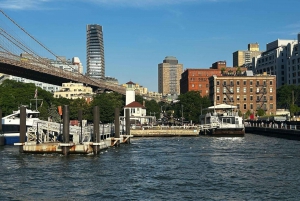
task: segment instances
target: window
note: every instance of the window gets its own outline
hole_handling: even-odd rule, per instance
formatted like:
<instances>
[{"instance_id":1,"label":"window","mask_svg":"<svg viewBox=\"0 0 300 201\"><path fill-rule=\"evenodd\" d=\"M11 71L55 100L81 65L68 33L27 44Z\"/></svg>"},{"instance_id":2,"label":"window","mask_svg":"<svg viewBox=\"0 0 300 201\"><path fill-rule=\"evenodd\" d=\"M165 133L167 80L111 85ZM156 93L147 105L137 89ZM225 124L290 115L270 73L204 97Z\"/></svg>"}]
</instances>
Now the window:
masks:
<instances>
[{"instance_id":1,"label":"window","mask_svg":"<svg viewBox=\"0 0 300 201\"><path fill-rule=\"evenodd\" d=\"M240 109L240 104L237 104L237 109Z\"/></svg>"},{"instance_id":2,"label":"window","mask_svg":"<svg viewBox=\"0 0 300 201\"><path fill-rule=\"evenodd\" d=\"M192 89L194 86L194 84L192 84Z\"/></svg>"},{"instance_id":3,"label":"window","mask_svg":"<svg viewBox=\"0 0 300 201\"><path fill-rule=\"evenodd\" d=\"M244 93L246 93L246 87L244 87L243 90Z\"/></svg>"},{"instance_id":4,"label":"window","mask_svg":"<svg viewBox=\"0 0 300 201\"><path fill-rule=\"evenodd\" d=\"M225 97L224 95L223 100L226 101L226 96Z\"/></svg>"},{"instance_id":5,"label":"window","mask_svg":"<svg viewBox=\"0 0 300 201\"><path fill-rule=\"evenodd\" d=\"M251 94L253 92L253 88L251 86L250 90Z\"/></svg>"},{"instance_id":6,"label":"window","mask_svg":"<svg viewBox=\"0 0 300 201\"><path fill-rule=\"evenodd\" d=\"M270 96L270 100L273 100L273 96Z\"/></svg>"},{"instance_id":7,"label":"window","mask_svg":"<svg viewBox=\"0 0 300 201\"><path fill-rule=\"evenodd\" d=\"M218 94L217 99L218 102L220 100L220 96Z\"/></svg>"},{"instance_id":8,"label":"window","mask_svg":"<svg viewBox=\"0 0 300 201\"><path fill-rule=\"evenodd\" d=\"M209 86L209 84L206 84L206 88L210 87Z\"/></svg>"},{"instance_id":9,"label":"window","mask_svg":"<svg viewBox=\"0 0 300 201\"><path fill-rule=\"evenodd\" d=\"M247 105L245 103L244 105L244 109L247 109Z\"/></svg>"},{"instance_id":10,"label":"window","mask_svg":"<svg viewBox=\"0 0 300 201\"><path fill-rule=\"evenodd\" d=\"M253 83L252 79L251 81L250 79L250 85L254 84Z\"/></svg>"},{"instance_id":11,"label":"window","mask_svg":"<svg viewBox=\"0 0 300 201\"><path fill-rule=\"evenodd\" d=\"M272 85L272 79L270 82L270 85Z\"/></svg>"},{"instance_id":12,"label":"window","mask_svg":"<svg viewBox=\"0 0 300 201\"><path fill-rule=\"evenodd\" d=\"M258 82L257 80L256 85L259 85L259 81Z\"/></svg>"},{"instance_id":13,"label":"window","mask_svg":"<svg viewBox=\"0 0 300 201\"><path fill-rule=\"evenodd\" d=\"M240 88L238 86L237 88L237 93L239 93L240 92Z\"/></svg>"},{"instance_id":14,"label":"window","mask_svg":"<svg viewBox=\"0 0 300 201\"><path fill-rule=\"evenodd\" d=\"M270 91L271 94L273 90L271 86Z\"/></svg>"},{"instance_id":15,"label":"window","mask_svg":"<svg viewBox=\"0 0 300 201\"><path fill-rule=\"evenodd\" d=\"M226 93L226 87L223 87L223 93Z\"/></svg>"},{"instance_id":16,"label":"window","mask_svg":"<svg viewBox=\"0 0 300 201\"><path fill-rule=\"evenodd\" d=\"M245 94L243 99L244 99L245 102L246 100L246 96Z\"/></svg>"},{"instance_id":17,"label":"window","mask_svg":"<svg viewBox=\"0 0 300 201\"><path fill-rule=\"evenodd\" d=\"M260 89L258 88L256 88L256 92L259 93Z\"/></svg>"},{"instance_id":18,"label":"window","mask_svg":"<svg viewBox=\"0 0 300 201\"><path fill-rule=\"evenodd\" d=\"M233 93L233 87L230 87L230 92Z\"/></svg>"},{"instance_id":19,"label":"window","mask_svg":"<svg viewBox=\"0 0 300 201\"><path fill-rule=\"evenodd\" d=\"M243 84L246 85L246 81L243 81Z\"/></svg>"},{"instance_id":20,"label":"window","mask_svg":"<svg viewBox=\"0 0 300 201\"><path fill-rule=\"evenodd\" d=\"M240 96L238 94L237 96L237 101L239 101L240 100Z\"/></svg>"},{"instance_id":21,"label":"window","mask_svg":"<svg viewBox=\"0 0 300 201\"><path fill-rule=\"evenodd\" d=\"M251 95L250 97L250 101L253 101L253 96Z\"/></svg>"},{"instance_id":22,"label":"window","mask_svg":"<svg viewBox=\"0 0 300 201\"><path fill-rule=\"evenodd\" d=\"M250 109L253 109L253 104L250 104Z\"/></svg>"},{"instance_id":23,"label":"window","mask_svg":"<svg viewBox=\"0 0 300 201\"><path fill-rule=\"evenodd\" d=\"M217 93L220 93L220 89L221 88L217 87Z\"/></svg>"},{"instance_id":24,"label":"window","mask_svg":"<svg viewBox=\"0 0 300 201\"><path fill-rule=\"evenodd\" d=\"M199 84L199 88L203 87L202 86L202 84Z\"/></svg>"},{"instance_id":25,"label":"window","mask_svg":"<svg viewBox=\"0 0 300 201\"><path fill-rule=\"evenodd\" d=\"M220 81L217 81L217 86L220 85Z\"/></svg>"},{"instance_id":26,"label":"window","mask_svg":"<svg viewBox=\"0 0 300 201\"><path fill-rule=\"evenodd\" d=\"M239 81L237 81L237 85L239 85Z\"/></svg>"},{"instance_id":27,"label":"window","mask_svg":"<svg viewBox=\"0 0 300 201\"><path fill-rule=\"evenodd\" d=\"M273 109L273 104L270 104L270 109Z\"/></svg>"}]
</instances>

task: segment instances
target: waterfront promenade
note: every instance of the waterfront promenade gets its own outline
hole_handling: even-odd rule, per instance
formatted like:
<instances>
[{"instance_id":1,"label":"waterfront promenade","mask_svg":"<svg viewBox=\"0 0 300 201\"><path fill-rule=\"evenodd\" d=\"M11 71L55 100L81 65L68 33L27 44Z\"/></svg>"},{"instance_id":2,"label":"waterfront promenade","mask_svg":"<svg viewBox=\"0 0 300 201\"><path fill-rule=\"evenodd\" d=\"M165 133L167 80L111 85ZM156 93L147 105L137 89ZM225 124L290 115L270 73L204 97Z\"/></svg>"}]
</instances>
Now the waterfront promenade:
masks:
<instances>
[{"instance_id":1,"label":"waterfront promenade","mask_svg":"<svg viewBox=\"0 0 300 201\"><path fill-rule=\"evenodd\" d=\"M245 122L245 132L254 134L267 136L272 137L276 137L288 139L293 140L300 140L300 121L284 121L280 122L280 121L276 122L268 121L249 121Z\"/></svg>"}]
</instances>

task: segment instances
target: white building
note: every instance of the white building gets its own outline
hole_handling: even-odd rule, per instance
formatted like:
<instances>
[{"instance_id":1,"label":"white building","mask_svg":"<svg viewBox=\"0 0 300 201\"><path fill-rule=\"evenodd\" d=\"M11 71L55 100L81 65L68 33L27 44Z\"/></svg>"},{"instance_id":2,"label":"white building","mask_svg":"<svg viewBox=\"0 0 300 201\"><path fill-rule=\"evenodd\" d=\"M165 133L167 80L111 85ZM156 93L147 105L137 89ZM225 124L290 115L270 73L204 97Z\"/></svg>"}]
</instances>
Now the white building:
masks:
<instances>
[{"instance_id":1,"label":"white building","mask_svg":"<svg viewBox=\"0 0 300 201\"><path fill-rule=\"evenodd\" d=\"M135 125L142 124L147 124L149 121L149 117L146 117L146 107L138 102L135 101L135 93L134 84L133 82L129 82L125 84L127 84L126 93L126 104L124 108L124 116L126 120L126 109L129 109L130 111L130 118L131 124L137 124Z\"/></svg>"},{"instance_id":2,"label":"white building","mask_svg":"<svg viewBox=\"0 0 300 201\"><path fill-rule=\"evenodd\" d=\"M265 72L272 75L276 75L276 87L278 88L285 84L291 85L289 84L296 84L296 85L300 84L300 63L299 48L300 34L298 34L298 40L283 40L279 39L267 44L266 47L266 51L261 54L261 55L254 57L252 62L253 66L253 72L258 74L262 74Z\"/></svg>"},{"instance_id":3,"label":"white building","mask_svg":"<svg viewBox=\"0 0 300 201\"><path fill-rule=\"evenodd\" d=\"M75 83L69 82L71 83L63 83L61 88L59 91L55 92L54 93L54 97L57 98L64 98L71 99L84 98L87 102L91 102L92 98L94 94L91 87L84 86L82 83Z\"/></svg>"}]
</instances>

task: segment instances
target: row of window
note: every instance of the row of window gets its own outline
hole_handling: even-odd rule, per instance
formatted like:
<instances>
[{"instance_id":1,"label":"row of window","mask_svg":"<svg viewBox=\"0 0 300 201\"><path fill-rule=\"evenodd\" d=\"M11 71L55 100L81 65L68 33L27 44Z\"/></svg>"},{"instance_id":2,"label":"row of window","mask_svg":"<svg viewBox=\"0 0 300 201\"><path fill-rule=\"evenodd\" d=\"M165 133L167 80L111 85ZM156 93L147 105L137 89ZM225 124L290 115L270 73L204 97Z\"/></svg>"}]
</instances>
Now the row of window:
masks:
<instances>
[{"instance_id":1,"label":"row of window","mask_svg":"<svg viewBox=\"0 0 300 201\"><path fill-rule=\"evenodd\" d=\"M234 81L232 80L228 81L230 82L225 81L224 80L222 84L225 86L228 84L233 86L234 85ZM245 80L241 83L243 83L243 85L247 85L247 80ZM241 82L238 80L236 81L236 85L240 85ZM256 85L260 85L261 82L258 80L256 81ZM267 84L267 81L265 80L263 80L262 84L265 85ZM217 80L217 86L219 86L221 82L222 81ZM269 82L269 85L273 85L273 81L271 79ZM251 80L249 81L250 85L253 85L253 80Z\"/></svg>"},{"instance_id":2,"label":"row of window","mask_svg":"<svg viewBox=\"0 0 300 201\"><path fill-rule=\"evenodd\" d=\"M256 96L256 101L267 101L267 99L268 101L267 96ZM249 97L245 95L242 97L239 95L237 95L235 100L238 101L242 100L240 99L243 98L243 101L247 101L247 97ZM233 102L234 100L233 96L232 95L228 97L224 96L223 99L223 101L227 101L228 100ZM252 95L250 97L249 95L250 101L251 101L255 100L254 99ZM273 96L269 96L269 100L272 101L273 100ZM220 101L220 97L221 96L217 95L217 101Z\"/></svg>"},{"instance_id":3,"label":"row of window","mask_svg":"<svg viewBox=\"0 0 300 201\"><path fill-rule=\"evenodd\" d=\"M228 93L226 92L234 93L234 88L232 87L229 88L229 91L227 87L223 87L223 93ZM265 88L256 88L256 93L265 93L267 92L267 88L263 87ZM243 87L242 90L243 88L243 93L247 93L247 87ZM236 87L236 93L240 93L240 87ZM220 93L220 87L217 87L216 89L216 93ZM269 89L270 94L271 93L273 92L273 88L271 86ZM251 87L249 89L251 94L252 92L253 94L253 88Z\"/></svg>"},{"instance_id":4,"label":"row of window","mask_svg":"<svg viewBox=\"0 0 300 201\"><path fill-rule=\"evenodd\" d=\"M255 105L251 103L248 107L247 104L243 104L243 109L245 110L249 109L251 110L255 109L256 110L261 109L266 110L268 109L266 104L261 105L259 104L256 105L256 108L254 108ZM273 104L269 104L269 109L273 109L273 107L274 109ZM240 106L240 104L237 104L237 109L241 109Z\"/></svg>"}]
</instances>

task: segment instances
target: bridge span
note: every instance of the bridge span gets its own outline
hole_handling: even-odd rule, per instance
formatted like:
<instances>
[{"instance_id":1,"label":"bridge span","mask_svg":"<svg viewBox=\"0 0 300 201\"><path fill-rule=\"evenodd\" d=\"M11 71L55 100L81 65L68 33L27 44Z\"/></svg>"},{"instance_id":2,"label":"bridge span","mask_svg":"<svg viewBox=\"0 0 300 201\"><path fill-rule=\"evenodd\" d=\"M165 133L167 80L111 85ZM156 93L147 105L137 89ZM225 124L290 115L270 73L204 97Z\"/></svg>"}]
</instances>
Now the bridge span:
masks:
<instances>
[{"instance_id":1,"label":"bridge span","mask_svg":"<svg viewBox=\"0 0 300 201\"><path fill-rule=\"evenodd\" d=\"M104 81L93 79L79 73L75 73L70 71L66 71L62 69L53 66L45 60L44 62L30 62L30 60L21 60L23 58L15 55L3 56L3 53L0 57L0 73L21 77L46 83L62 86L62 83L71 82L83 83L93 88L94 91L100 89L104 91L113 91L122 94L126 95L126 90L124 87L111 83Z\"/></svg>"}]
</instances>

